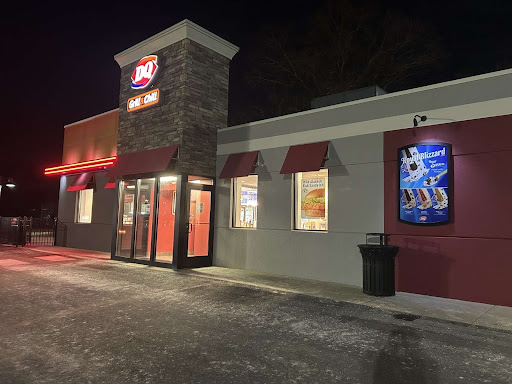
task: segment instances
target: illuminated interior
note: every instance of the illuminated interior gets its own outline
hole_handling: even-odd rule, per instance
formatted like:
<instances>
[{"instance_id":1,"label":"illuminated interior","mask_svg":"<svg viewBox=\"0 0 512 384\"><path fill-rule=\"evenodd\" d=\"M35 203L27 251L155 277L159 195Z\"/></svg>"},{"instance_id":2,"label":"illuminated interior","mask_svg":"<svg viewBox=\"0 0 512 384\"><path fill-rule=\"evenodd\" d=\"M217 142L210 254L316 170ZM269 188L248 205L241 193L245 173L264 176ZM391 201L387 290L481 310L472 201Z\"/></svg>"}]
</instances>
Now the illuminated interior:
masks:
<instances>
[{"instance_id":1,"label":"illuminated interior","mask_svg":"<svg viewBox=\"0 0 512 384\"><path fill-rule=\"evenodd\" d=\"M172 263L173 257L175 221L176 199L176 185L177 177L175 176L160 177L160 189L158 207L157 238L156 245L156 261L170 263Z\"/></svg>"},{"instance_id":2,"label":"illuminated interior","mask_svg":"<svg viewBox=\"0 0 512 384\"><path fill-rule=\"evenodd\" d=\"M191 189L190 191L189 204L190 204L188 230L189 235L188 242L188 250L187 257L208 256L209 246L210 222L211 197L211 191Z\"/></svg>"},{"instance_id":3,"label":"illuminated interior","mask_svg":"<svg viewBox=\"0 0 512 384\"><path fill-rule=\"evenodd\" d=\"M117 246L116 250L118 256L130 257L131 247L131 241L133 230L133 220L135 196L135 188L136 180L126 180L120 182L119 210L118 223Z\"/></svg>"},{"instance_id":4,"label":"illuminated interior","mask_svg":"<svg viewBox=\"0 0 512 384\"><path fill-rule=\"evenodd\" d=\"M159 179L151 178L120 181L120 197L117 244L117 256L130 257L132 252L135 259L150 261L152 249L154 249L156 262L172 263L175 244L175 234L177 190L177 176L161 176ZM206 186L214 184L212 179L190 176L188 180L189 190L187 205L188 209L188 220L184 224L187 229L188 240L187 257L209 256L211 197L211 190L203 190L202 185ZM159 186L157 198L158 205L155 204L155 190L158 180ZM156 244L152 246L153 235L156 235ZM156 221L156 234L152 231ZM135 246L131 251L132 241ZM157 214L156 220L153 215ZM134 234L134 224L136 229Z\"/></svg>"},{"instance_id":5,"label":"illuminated interior","mask_svg":"<svg viewBox=\"0 0 512 384\"><path fill-rule=\"evenodd\" d=\"M258 189L258 175L249 175L251 176L234 178L233 183L234 192L233 195L233 227L242 228L257 228L257 221L258 213L257 215L258 203L257 195Z\"/></svg>"},{"instance_id":6,"label":"illuminated interior","mask_svg":"<svg viewBox=\"0 0 512 384\"><path fill-rule=\"evenodd\" d=\"M135 258L142 259L149 259L151 250L151 240L153 216L154 197L155 187L155 179L153 178L139 180L139 184L137 204L136 233L134 255Z\"/></svg>"},{"instance_id":7,"label":"illuminated interior","mask_svg":"<svg viewBox=\"0 0 512 384\"><path fill-rule=\"evenodd\" d=\"M93 189L86 189L78 191L77 197L78 199L77 206L76 223L91 223L92 217L93 195Z\"/></svg>"}]
</instances>

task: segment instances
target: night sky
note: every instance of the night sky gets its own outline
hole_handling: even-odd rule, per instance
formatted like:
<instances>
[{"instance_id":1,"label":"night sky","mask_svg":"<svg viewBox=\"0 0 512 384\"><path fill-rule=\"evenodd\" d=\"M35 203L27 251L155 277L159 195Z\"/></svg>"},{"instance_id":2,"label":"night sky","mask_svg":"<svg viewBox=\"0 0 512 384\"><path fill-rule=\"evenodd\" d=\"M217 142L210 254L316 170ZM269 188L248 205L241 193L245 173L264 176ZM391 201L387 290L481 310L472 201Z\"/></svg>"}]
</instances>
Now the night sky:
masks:
<instances>
[{"instance_id":1,"label":"night sky","mask_svg":"<svg viewBox=\"0 0 512 384\"><path fill-rule=\"evenodd\" d=\"M298 1L249 2L228 1L167 1L39 2L15 2L2 10L1 30L2 78L1 106L2 118L0 149L0 176L13 176L18 186L13 190L3 189L0 201L0 216L29 214L43 203L56 202L58 197L58 177L43 176L43 168L61 163L63 132L63 125L119 107L118 99L120 70L113 58L114 55L186 18L239 46L240 50L231 63L230 95L230 119L241 114L253 100L254 92L244 76L254 41L264 27L277 24L302 24L321 5L322 1L312 1L303 5ZM435 0L427 1L387 0L379 4L403 12L404 16L420 19L435 31L442 47L448 54L430 82L434 83L512 67L512 26L512 1ZM424 84L409 84L409 89Z\"/></svg>"}]
</instances>

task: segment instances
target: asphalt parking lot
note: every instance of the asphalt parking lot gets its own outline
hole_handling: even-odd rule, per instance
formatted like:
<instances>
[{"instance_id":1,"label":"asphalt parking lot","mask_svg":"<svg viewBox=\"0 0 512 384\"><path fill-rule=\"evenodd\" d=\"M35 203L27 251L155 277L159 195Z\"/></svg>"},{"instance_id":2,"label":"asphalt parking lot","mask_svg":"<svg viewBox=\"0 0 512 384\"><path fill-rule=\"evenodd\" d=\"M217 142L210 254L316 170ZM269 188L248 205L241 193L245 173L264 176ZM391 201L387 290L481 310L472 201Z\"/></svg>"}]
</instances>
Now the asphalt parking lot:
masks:
<instances>
[{"instance_id":1,"label":"asphalt parking lot","mask_svg":"<svg viewBox=\"0 0 512 384\"><path fill-rule=\"evenodd\" d=\"M48 254L32 249L0 248L0 383L332 383L512 383L512 333L426 318L409 317L369 307L236 284L174 272L170 270L111 261Z\"/></svg>"}]
</instances>

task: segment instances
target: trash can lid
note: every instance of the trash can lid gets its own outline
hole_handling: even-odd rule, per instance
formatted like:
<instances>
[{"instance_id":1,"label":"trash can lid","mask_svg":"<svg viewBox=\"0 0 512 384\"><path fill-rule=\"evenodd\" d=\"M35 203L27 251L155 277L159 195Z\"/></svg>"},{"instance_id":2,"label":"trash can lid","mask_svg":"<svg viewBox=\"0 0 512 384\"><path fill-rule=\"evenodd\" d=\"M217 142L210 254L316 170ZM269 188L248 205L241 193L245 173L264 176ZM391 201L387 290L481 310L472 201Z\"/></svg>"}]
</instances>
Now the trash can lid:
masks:
<instances>
[{"instance_id":1,"label":"trash can lid","mask_svg":"<svg viewBox=\"0 0 512 384\"><path fill-rule=\"evenodd\" d=\"M366 244L368 244L368 237L371 236L378 236L379 238L379 244L382 245L388 245L388 240L390 236L390 234L384 233L367 233L366 236Z\"/></svg>"}]
</instances>

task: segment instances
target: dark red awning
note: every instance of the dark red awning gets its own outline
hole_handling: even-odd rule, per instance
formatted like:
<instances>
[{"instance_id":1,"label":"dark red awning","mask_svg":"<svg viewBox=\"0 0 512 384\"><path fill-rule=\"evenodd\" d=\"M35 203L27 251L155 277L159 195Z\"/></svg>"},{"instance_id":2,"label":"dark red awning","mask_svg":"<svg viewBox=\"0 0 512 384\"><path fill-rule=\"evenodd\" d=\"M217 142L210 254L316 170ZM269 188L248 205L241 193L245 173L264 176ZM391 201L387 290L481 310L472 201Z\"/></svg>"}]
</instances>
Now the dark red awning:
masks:
<instances>
[{"instance_id":1,"label":"dark red awning","mask_svg":"<svg viewBox=\"0 0 512 384\"><path fill-rule=\"evenodd\" d=\"M164 147L145 151L132 153L118 156L116 162L107 172L107 176L114 178L127 175L134 175L158 172L164 171L169 167L171 160L178 151L178 145L174 145L172 146Z\"/></svg>"},{"instance_id":2,"label":"dark red awning","mask_svg":"<svg viewBox=\"0 0 512 384\"><path fill-rule=\"evenodd\" d=\"M227 160L220 174L219 178L223 179L248 176L250 174L254 172L255 166L257 159L259 151L252 151L254 152L249 152L234 154L229 155Z\"/></svg>"},{"instance_id":3,"label":"dark red awning","mask_svg":"<svg viewBox=\"0 0 512 384\"><path fill-rule=\"evenodd\" d=\"M104 189L115 189L116 185L116 181L114 177L110 177L105 186Z\"/></svg>"},{"instance_id":4,"label":"dark red awning","mask_svg":"<svg viewBox=\"0 0 512 384\"><path fill-rule=\"evenodd\" d=\"M326 142L322 142L306 144L291 146L288 151L280 172L282 174L287 174L300 172L317 171L323 167L328 148L329 143L327 140Z\"/></svg>"},{"instance_id":5,"label":"dark red awning","mask_svg":"<svg viewBox=\"0 0 512 384\"><path fill-rule=\"evenodd\" d=\"M92 188L92 184L91 181L93 177L93 173L91 172L87 172L89 173L84 173L76 176L71 184L67 189L68 192L73 191L78 191L87 189L87 187Z\"/></svg>"}]
</instances>

